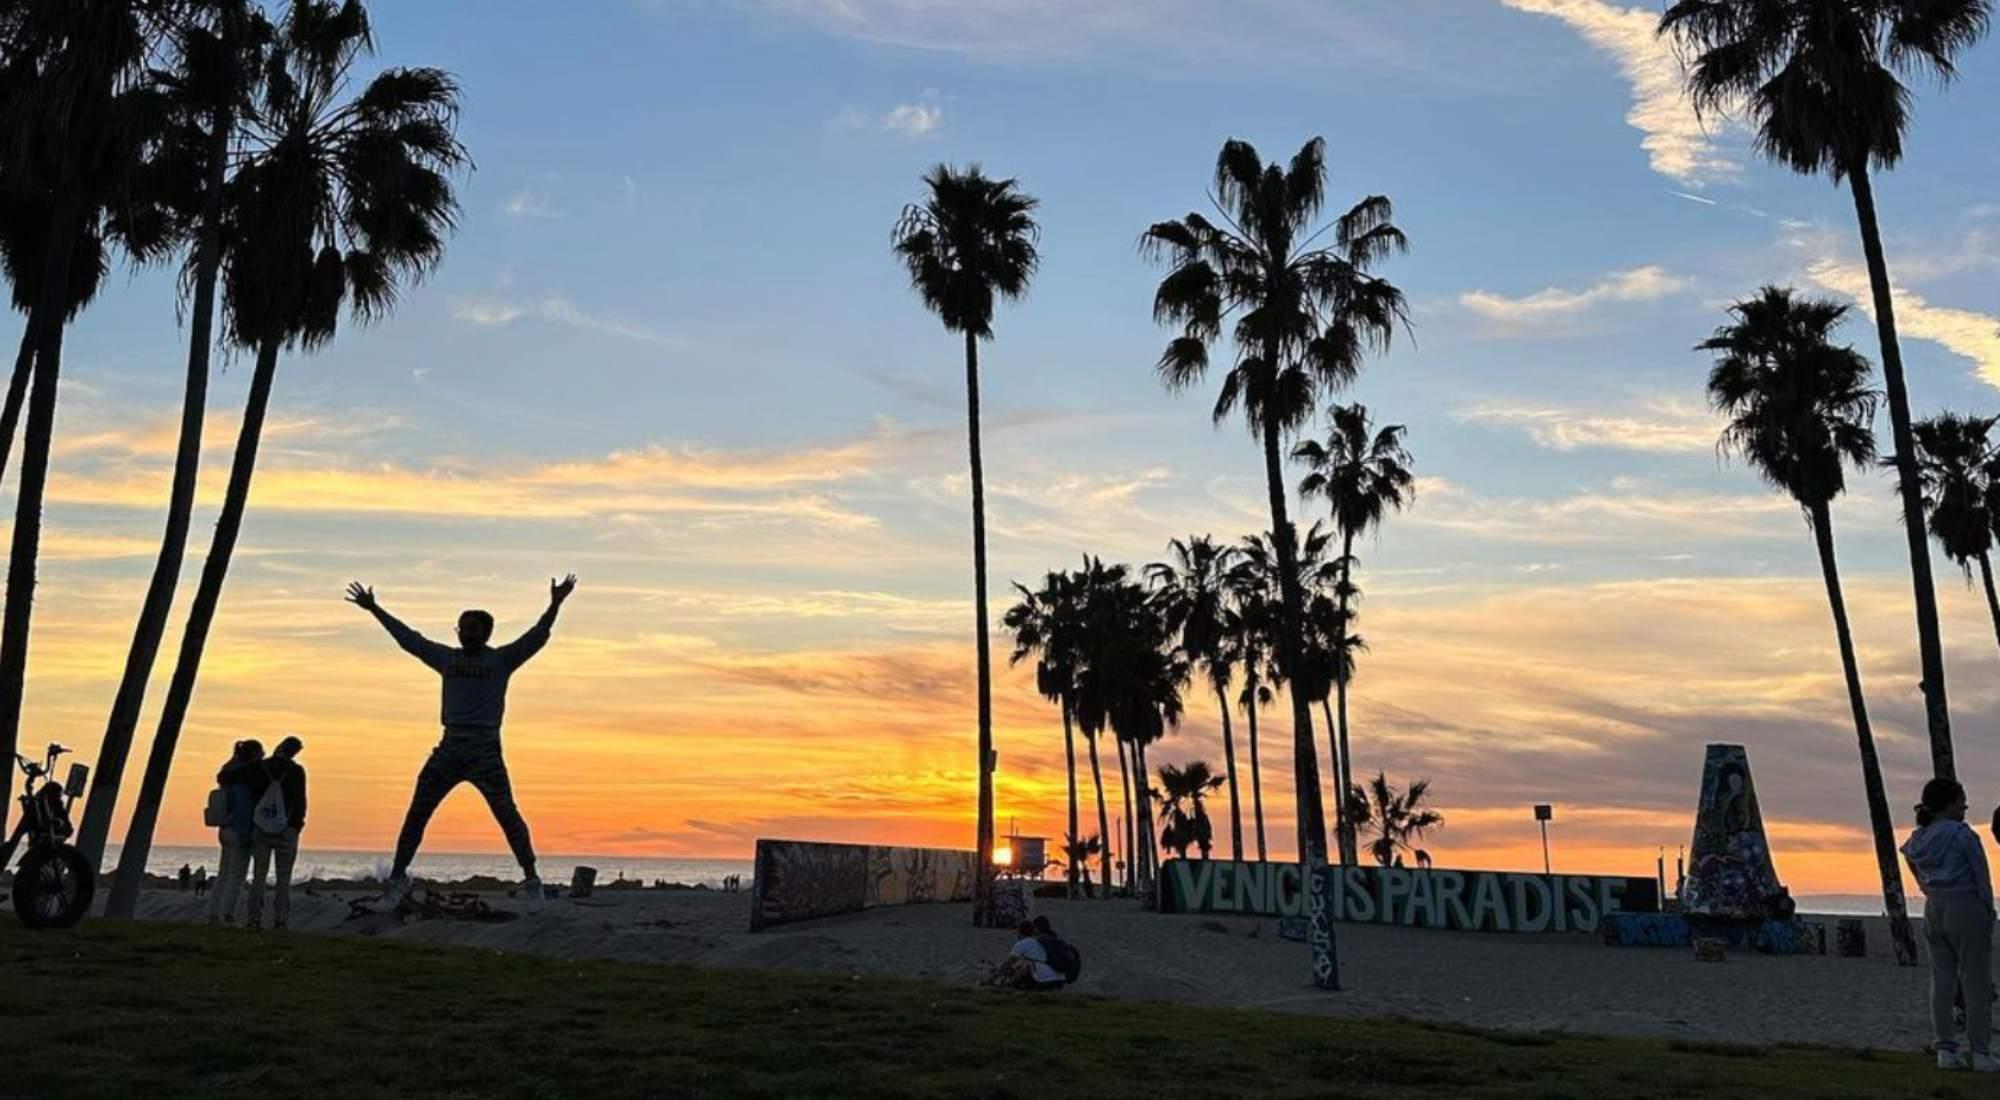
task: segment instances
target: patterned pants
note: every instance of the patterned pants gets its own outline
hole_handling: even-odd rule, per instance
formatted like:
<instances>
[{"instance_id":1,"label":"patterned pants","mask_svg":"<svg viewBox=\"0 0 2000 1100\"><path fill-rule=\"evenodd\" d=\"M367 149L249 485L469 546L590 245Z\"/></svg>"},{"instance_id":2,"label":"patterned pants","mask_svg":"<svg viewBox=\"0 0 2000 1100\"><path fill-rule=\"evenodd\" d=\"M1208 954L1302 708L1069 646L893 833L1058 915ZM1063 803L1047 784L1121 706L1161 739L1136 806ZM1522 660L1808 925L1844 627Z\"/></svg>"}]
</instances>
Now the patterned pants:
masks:
<instances>
[{"instance_id":1,"label":"patterned pants","mask_svg":"<svg viewBox=\"0 0 2000 1100\"><path fill-rule=\"evenodd\" d=\"M513 798L511 782L497 737L472 741L458 741L449 737L435 748L417 778L412 800L398 838L393 869L394 875L404 874L416 853L431 817L447 795L461 782L469 782L484 796L516 859L528 877L535 877L536 863L530 831Z\"/></svg>"}]
</instances>

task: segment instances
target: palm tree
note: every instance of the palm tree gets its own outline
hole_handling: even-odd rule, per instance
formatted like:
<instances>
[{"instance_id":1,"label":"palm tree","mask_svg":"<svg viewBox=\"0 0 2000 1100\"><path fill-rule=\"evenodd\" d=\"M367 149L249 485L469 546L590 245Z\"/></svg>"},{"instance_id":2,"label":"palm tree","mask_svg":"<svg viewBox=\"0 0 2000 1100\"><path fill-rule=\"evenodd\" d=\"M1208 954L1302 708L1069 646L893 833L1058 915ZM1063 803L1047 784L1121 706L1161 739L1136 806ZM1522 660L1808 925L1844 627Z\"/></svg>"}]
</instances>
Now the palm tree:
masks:
<instances>
[{"instance_id":1,"label":"palm tree","mask_svg":"<svg viewBox=\"0 0 2000 1100\"><path fill-rule=\"evenodd\" d=\"M1066 863L1080 879L1083 892L1089 898L1097 895L1090 876L1090 860L1102 857L1105 846L1101 837L1097 835L1080 838L1073 832L1066 835L1063 847Z\"/></svg>"},{"instance_id":2,"label":"palm tree","mask_svg":"<svg viewBox=\"0 0 2000 1100\"><path fill-rule=\"evenodd\" d=\"M1765 287L1758 296L1737 302L1730 310L1732 320L1698 347L1715 356L1707 388L1712 406L1730 419L1721 436L1722 450L1742 456L1767 482L1790 495L1801 506L1816 542L1840 652L1861 758L1862 774L1884 897L1900 962L1914 966L1915 947L1906 910L1892 824L1862 687L1836 562L1830 503L1845 490L1845 467L1866 467L1877 455L1872 427L1879 395L1869 388L1869 363L1859 352L1832 342L1833 332L1847 314L1847 306L1797 295L1787 288Z\"/></svg>"},{"instance_id":3,"label":"palm tree","mask_svg":"<svg viewBox=\"0 0 2000 1100\"><path fill-rule=\"evenodd\" d=\"M1268 861L1267 836L1261 794L1261 773L1259 739L1259 715L1262 707L1270 705L1275 697L1267 675L1278 613L1276 596L1266 560L1257 558L1269 550L1256 536L1248 537L1238 551L1239 560L1228 577L1234 612L1225 624L1232 629L1226 640L1227 657L1234 666L1243 669L1244 683L1236 701L1246 714L1251 778L1253 818L1258 862Z\"/></svg>"},{"instance_id":4,"label":"palm tree","mask_svg":"<svg viewBox=\"0 0 2000 1100\"><path fill-rule=\"evenodd\" d=\"M1996 452L1988 436L2000 417L1976 417L1945 413L1913 425L1927 528L1950 559L1959 565L1970 582L1972 563L1978 563L1996 635L2000 635L2000 596L1996 594L1990 558L1995 536L1993 505L2000 502L2000 485L1995 485Z\"/></svg>"},{"instance_id":5,"label":"palm tree","mask_svg":"<svg viewBox=\"0 0 2000 1100\"><path fill-rule=\"evenodd\" d=\"M1067 769L1068 837L1079 836L1077 784L1072 697L1074 689L1078 616L1073 597L1076 588L1069 577L1051 571L1039 592L1014 584L1022 599L1003 616L1003 626L1014 634L1016 643L1010 665L1036 655L1036 686L1042 697L1058 704L1062 716ZM1073 860L1067 864L1068 897L1075 899L1079 892L1079 865Z\"/></svg>"},{"instance_id":6,"label":"palm tree","mask_svg":"<svg viewBox=\"0 0 2000 1100\"><path fill-rule=\"evenodd\" d=\"M77 286L100 276L103 260L102 242L116 242L138 262L151 258L169 236L143 168L162 120L161 99L149 83L148 62L164 39L158 17L165 8L145 0L74 0L59 5L33 0L0 0L0 194L44 218L40 255L23 265L38 267L27 327L35 350L28 378L20 480L0 628L0 760L10 759L18 741L49 457L52 444L64 331L78 303Z\"/></svg>"},{"instance_id":7,"label":"palm tree","mask_svg":"<svg viewBox=\"0 0 2000 1100\"><path fill-rule=\"evenodd\" d=\"M1367 407L1358 403L1334 407L1329 414L1330 430L1326 442L1307 440L1294 451L1311 471L1299 487L1305 498L1324 497L1330 505L1333 523L1343 542L1337 578L1334 690L1338 700L1339 718L1337 791L1353 789L1349 748L1348 687L1351 679L1354 647L1348 641L1353 615L1353 599L1358 591L1353 580L1355 538L1379 527L1388 512L1401 510L1414 496L1415 482L1410 455L1402 443L1406 428L1395 424L1374 431ZM1342 816L1340 847L1343 862L1356 862L1358 851L1353 822Z\"/></svg>"},{"instance_id":8,"label":"palm tree","mask_svg":"<svg viewBox=\"0 0 2000 1100\"><path fill-rule=\"evenodd\" d=\"M1354 379L1367 351L1387 349L1396 323L1408 321L1402 293L1371 271L1383 258L1406 249L1405 236L1393 225L1391 202L1380 196L1364 199L1331 225L1332 245L1314 247L1324 231L1313 228L1325 201L1324 141L1314 138L1286 166L1265 165L1252 145L1231 139L1220 152L1214 175L1214 197L1223 225L1198 213L1152 226L1141 238L1144 253L1171 266L1155 294L1155 318L1180 330L1157 364L1162 379L1172 390L1193 386L1207 374L1211 346L1223 337L1224 322L1233 315L1234 358L1212 413L1219 423L1241 404L1250 427L1262 442L1281 593L1278 658L1284 669L1300 667L1304 605L1287 502L1283 441L1316 413L1321 395ZM1291 693L1302 859L1314 866L1325 861L1325 824L1310 711L1303 695Z\"/></svg>"},{"instance_id":9,"label":"palm tree","mask_svg":"<svg viewBox=\"0 0 2000 1100\"><path fill-rule=\"evenodd\" d=\"M1123 565L1106 566L1100 559L1086 556L1081 570L1069 574L1065 583L1069 594L1067 604L1075 627L1070 637L1072 712L1077 728L1083 733L1088 747L1099 822L1099 839L1113 837L1107 806L1098 748L1100 736L1108 726L1102 708L1078 709L1083 664L1088 658L1096 637L1096 620L1102 613L1108 590L1123 583L1127 574ZM1101 876L1108 897L1113 885L1111 844L1107 841L1100 845ZM1126 800L1125 820L1131 820L1130 789L1123 742L1118 742L1121 790ZM1126 845L1129 861L1131 844Z\"/></svg>"},{"instance_id":10,"label":"palm tree","mask_svg":"<svg viewBox=\"0 0 2000 1100\"><path fill-rule=\"evenodd\" d=\"M459 209L450 175L468 163L456 133L460 89L452 76L438 69L387 69L350 96L353 67L374 47L367 13L359 0L293 0L279 29L257 93L244 112L245 147L257 152L240 164L224 191L222 304L232 342L256 351L256 362L224 501L191 610L106 912L128 918L134 909L171 765L247 505L268 403L281 350L317 350L333 340L344 306L363 323L388 315L404 283L417 281L438 263Z\"/></svg>"},{"instance_id":11,"label":"palm tree","mask_svg":"<svg viewBox=\"0 0 2000 1100\"><path fill-rule=\"evenodd\" d=\"M987 621L985 518L978 373L978 341L993 338L992 322L996 299L1017 300L1024 296L1038 265L1038 228L1033 215L1038 201L1020 190L1015 179L990 180L975 163L962 171L940 163L925 176L926 201L906 207L893 234L893 250L906 267L912 286L928 309L937 314L947 330L963 335L966 367L969 459L972 502L978 709L978 792L977 857L980 869L975 884L974 923L983 927L991 921L993 819L990 652Z\"/></svg>"},{"instance_id":12,"label":"palm tree","mask_svg":"<svg viewBox=\"0 0 2000 1100\"><path fill-rule=\"evenodd\" d=\"M27 319L40 299L39 281L47 248L49 214L45 196L13 191L0 193L0 274L9 284L12 306ZM62 320L65 325L75 320L95 298L109 272L109 254L105 242L94 233L86 233L74 243L69 275L72 287ZM0 472L4 470L17 430L35 360L35 340L32 325L24 324L13 371L0 410Z\"/></svg>"},{"instance_id":13,"label":"palm tree","mask_svg":"<svg viewBox=\"0 0 2000 1100\"><path fill-rule=\"evenodd\" d=\"M1238 613L1231 607L1229 576L1237 559L1235 548L1217 544L1211 536L1201 535L1170 541L1171 561L1152 563L1146 570L1170 634L1178 637L1181 651L1193 667L1204 673L1216 696L1222 719L1222 735L1229 797L1232 858L1241 859L1244 851L1241 814L1228 690L1233 680L1237 650L1229 641L1238 628L1234 622Z\"/></svg>"},{"instance_id":14,"label":"palm tree","mask_svg":"<svg viewBox=\"0 0 2000 1100\"><path fill-rule=\"evenodd\" d=\"M1189 846L1198 847L1202 859L1209 859L1212 847L1213 831L1206 807L1206 794L1225 785L1225 777L1213 775L1206 762L1195 761L1183 766L1163 765L1158 772L1162 787L1153 793L1162 803L1159 813L1162 830L1158 837L1160 845L1171 850L1185 860Z\"/></svg>"},{"instance_id":15,"label":"palm tree","mask_svg":"<svg viewBox=\"0 0 2000 1100\"><path fill-rule=\"evenodd\" d=\"M1332 536L1317 522L1302 539L1294 526L1291 539L1297 548L1298 573L1307 604L1298 672L1292 674L1276 659L1282 599L1278 577L1276 538L1256 533L1243 539L1232 580L1236 600L1253 627L1254 637L1248 648L1256 664L1245 661L1247 686L1240 701L1251 710L1254 742L1256 706L1271 703L1278 688L1307 701L1319 700L1323 705L1332 688L1332 652L1322 641L1324 590L1337 576L1334 565L1325 559ZM1338 756L1330 713L1327 724L1329 765L1338 775ZM1315 843L1325 846L1327 837L1323 830ZM1300 852L1309 851L1302 839ZM1308 708L1308 734L1312 730Z\"/></svg>"},{"instance_id":16,"label":"palm tree","mask_svg":"<svg viewBox=\"0 0 2000 1100\"><path fill-rule=\"evenodd\" d=\"M1901 158L1911 96L1901 77L1924 72L1946 81L1955 74L1955 56L1983 36L1990 18L1990 0L1678 0L1663 14L1659 27L1689 58L1686 81L1692 101L1704 112L1745 110L1757 126L1759 148L1768 156L1801 174L1827 173L1836 184L1846 180L1857 213L1878 333L1914 592L1926 711L1935 775L1955 777L1941 637L1926 537L1910 409L1897 334L1892 288L1876 212L1871 172L1893 168Z\"/></svg>"},{"instance_id":17,"label":"palm tree","mask_svg":"<svg viewBox=\"0 0 2000 1100\"><path fill-rule=\"evenodd\" d=\"M185 168L194 232L183 275L192 295L188 351L179 436L165 529L97 759L94 780L80 825L78 845L95 866L101 859L148 683L165 633L184 560L200 466L217 285L222 262L221 231L223 196L238 118L247 107L273 29L262 13L239 0L207 0L189 11L178 31L178 69L157 74L174 114L167 129L168 165Z\"/></svg>"},{"instance_id":18,"label":"palm tree","mask_svg":"<svg viewBox=\"0 0 2000 1100\"><path fill-rule=\"evenodd\" d=\"M1350 797L1360 819L1367 821L1376 838L1369 845L1370 854L1380 866L1387 867L1396 863L1399 853L1411 850L1414 843L1432 830L1444 827L1445 819L1442 813L1425 805L1429 788L1429 780L1411 782L1406 791L1398 792L1387 783L1385 773L1379 772L1367 785L1353 788Z\"/></svg>"}]
</instances>

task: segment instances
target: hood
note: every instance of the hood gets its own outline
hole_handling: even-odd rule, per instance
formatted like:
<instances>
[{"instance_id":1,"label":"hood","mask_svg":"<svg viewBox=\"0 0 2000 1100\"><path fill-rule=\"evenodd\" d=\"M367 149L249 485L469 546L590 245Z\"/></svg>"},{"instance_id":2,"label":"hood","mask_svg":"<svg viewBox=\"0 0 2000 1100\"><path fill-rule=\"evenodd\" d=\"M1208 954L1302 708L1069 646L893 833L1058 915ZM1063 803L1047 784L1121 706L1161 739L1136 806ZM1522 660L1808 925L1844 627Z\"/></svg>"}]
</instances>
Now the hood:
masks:
<instances>
[{"instance_id":1,"label":"hood","mask_svg":"<svg viewBox=\"0 0 2000 1100\"><path fill-rule=\"evenodd\" d=\"M1941 818L1919 829L1908 838L1901 849L1920 879L1930 878L1947 869L1949 863L1955 862L1951 854L1959 841L1959 834L1969 828L1964 822L1948 818Z\"/></svg>"}]
</instances>

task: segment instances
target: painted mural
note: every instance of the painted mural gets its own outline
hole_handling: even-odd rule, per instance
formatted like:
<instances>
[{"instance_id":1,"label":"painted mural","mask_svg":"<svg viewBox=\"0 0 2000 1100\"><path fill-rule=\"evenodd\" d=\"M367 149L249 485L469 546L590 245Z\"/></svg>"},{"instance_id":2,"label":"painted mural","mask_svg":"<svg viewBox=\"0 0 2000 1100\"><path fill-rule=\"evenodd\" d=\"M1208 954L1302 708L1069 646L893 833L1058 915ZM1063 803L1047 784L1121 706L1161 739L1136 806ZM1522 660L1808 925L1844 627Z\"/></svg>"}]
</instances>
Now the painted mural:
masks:
<instances>
[{"instance_id":1,"label":"painted mural","mask_svg":"<svg viewBox=\"0 0 2000 1100\"><path fill-rule=\"evenodd\" d=\"M1744 747L1731 744L1709 744L1705 756L1696 820L1682 896L1683 911L1693 916L1736 921L1758 921L1791 918L1795 905L1777 878Z\"/></svg>"},{"instance_id":2,"label":"painted mural","mask_svg":"<svg viewBox=\"0 0 2000 1100\"><path fill-rule=\"evenodd\" d=\"M761 839L757 842L752 897L751 930L879 907L937 901L964 901L972 899L974 852L964 851Z\"/></svg>"}]
</instances>

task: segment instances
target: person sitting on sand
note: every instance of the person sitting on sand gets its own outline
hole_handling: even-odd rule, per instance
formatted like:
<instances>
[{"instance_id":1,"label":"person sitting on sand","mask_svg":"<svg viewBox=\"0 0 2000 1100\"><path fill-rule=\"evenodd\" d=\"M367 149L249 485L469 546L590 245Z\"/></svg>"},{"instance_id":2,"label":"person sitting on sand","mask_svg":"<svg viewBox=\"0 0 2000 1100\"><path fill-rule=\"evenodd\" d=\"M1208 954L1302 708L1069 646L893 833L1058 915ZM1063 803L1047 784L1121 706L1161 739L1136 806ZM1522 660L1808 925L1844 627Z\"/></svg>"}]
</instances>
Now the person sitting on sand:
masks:
<instances>
[{"instance_id":1,"label":"person sitting on sand","mask_svg":"<svg viewBox=\"0 0 2000 1100\"><path fill-rule=\"evenodd\" d=\"M236 904L245 879L251 854L254 808L269 781L263 769L264 750L260 742L249 739L236 742L231 759L217 772L217 784L226 794L227 813L224 822L217 830L221 850L216 887L208 903L207 920L210 925L234 925Z\"/></svg>"},{"instance_id":2,"label":"person sitting on sand","mask_svg":"<svg viewBox=\"0 0 2000 1100\"><path fill-rule=\"evenodd\" d=\"M1992 976L1991 963L1994 898L1988 864L1980 840L1964 822L1968 802L1962 785L1941 776L1926 783L1916 813L1918 828L1901 847L1925 896L1925 936L1931 955L1931 1006L1938 1068L1945 1070L1971 1070L1983 1073L2000 1072L2000 1060L1991 1055ZM1966 1037L1969 1053L1960 1051L1953 1005L1961 993L1966 1007Z\"/></svg>"},{"instance_id":3,"label":"person sitting on sand","mask_svg":"<svg viewBox=\"0 0 2000 1100\"><path fill-rule=\"evenodd\" d=\"M1038 936L1038 929L1033 921L1023 921L1017 928L1018 937L1000 971L1003 984L1015 989L1042 992L1059 991L1065 983L1063 975L1051 965L1047 949Z\"/></svg>"},{"instance_id":4,"label":"person sitting on sand","mask_svg":"<svg viewBox=\"0 0 2000 1100\"><path fill-rule=\"evenodd\" d=\"M441 739L422 768L397 843L390 879L377 907L392 910L410 891L408 871L429 821L442 800L461 782L469 782L485 797L524 875L520 896L539 900L543 894L530 832L514 800L500 738L507 688L512 674L546 646L559 611L577 584L572 574L560 582L550 581L550 603L538 622L516 641L496 648L489 645L495 625L490 612L469 609L461 614L456 628L461 647L455 648L429 640L381 608L372 590L355 581L348 589L346 599L374 615L400 647L442 676Z\"/></svg>"}]
</instances>

